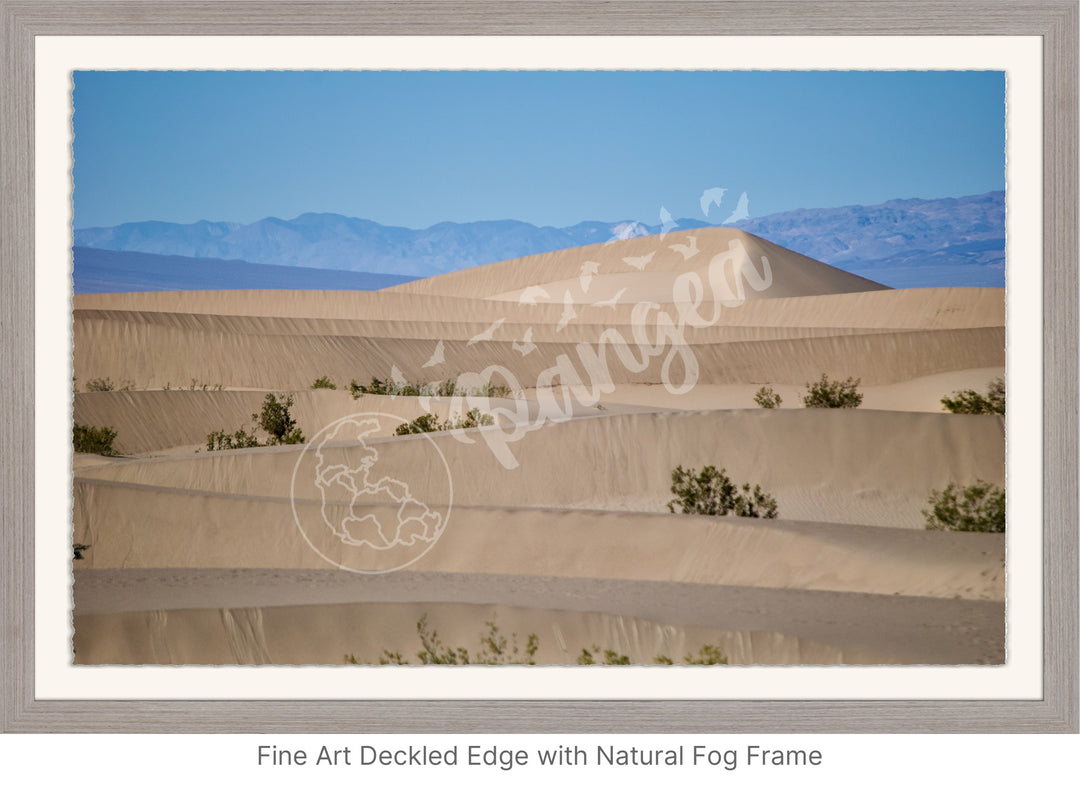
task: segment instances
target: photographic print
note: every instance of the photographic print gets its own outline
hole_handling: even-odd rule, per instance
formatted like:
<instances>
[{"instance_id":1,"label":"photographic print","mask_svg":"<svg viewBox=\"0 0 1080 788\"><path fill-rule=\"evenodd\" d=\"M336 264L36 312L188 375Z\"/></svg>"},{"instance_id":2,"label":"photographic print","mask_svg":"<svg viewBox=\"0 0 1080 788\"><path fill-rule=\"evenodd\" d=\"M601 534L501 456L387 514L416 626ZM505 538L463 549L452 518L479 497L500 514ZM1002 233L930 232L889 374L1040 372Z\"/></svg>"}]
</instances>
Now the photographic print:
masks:
<instances>
[{"instance_id":1,"label":"photographic print","mask_svg":"<svg viewBox=\"0 0 1080 788\"><path fill-rule=\"evenodd\" d=\"M1005 74L1001 71L76 71L73 76L73 660L76 665L555 665L559 666L996 665L1005 664L1005 357Z\"/></svg>"}]
</instances>

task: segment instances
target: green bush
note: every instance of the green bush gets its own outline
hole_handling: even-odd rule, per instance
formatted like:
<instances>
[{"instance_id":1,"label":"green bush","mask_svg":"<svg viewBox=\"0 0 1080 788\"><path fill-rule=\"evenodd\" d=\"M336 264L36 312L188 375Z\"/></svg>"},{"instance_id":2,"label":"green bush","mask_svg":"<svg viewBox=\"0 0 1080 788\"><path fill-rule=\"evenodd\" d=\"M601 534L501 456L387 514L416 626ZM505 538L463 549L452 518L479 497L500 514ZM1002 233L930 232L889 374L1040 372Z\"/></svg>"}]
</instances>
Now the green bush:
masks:
<instances>
[{"instance_id":1,"label":"green bush","mask_svg":"<svg viewBox=\"0 0 1080 788\"><path fill-rule=\"evenodd\" d=\"M350 381L349 388L350 394L355 398L365 395L428 397L432 396L443 397L451 397L456 395L477 397L500 398L511 397L512 391L507 385L498 385L488 382L480 386L467 390L460 388L454 379L426 383L414 382L398 383L373 377L369 384L360 384L354 379Z\"/></svg>"},{"instance_id":2,"label":"green bush","mask_svg":"<svg viewBox=\"0 0 1080 788\"><path fill-rule=\"evenodd\" d=\"M475 396L493 398L509 398L512 392L508 386L500 384L498 385L493 384L489 381L473 391L471 395Z\"/></svg>"},{"instance_id":3,"label":"green bush","mask_svg":"<svg viewBox=\"0 0 1080 788\"><path fill-rule=\"evenodd\" d=\"M757 518L776 519L778 512L777 504L774 498L761 490L760 485L755 485L751 491L749 483L744 483L741 488L743 492L735 495L733 511L736 516Z\"/></svg>"},{"instance_id":4,"label":"green bush","mask_svg":"<svg viewBox=\"0 0 1080 788\"><path fill-rule=\"evenodd\" d=\"M395 435L404 435L472 428L479 426L489 426L494 424L494 417L490 414L480 412L478 408L473 408L466 414L465 418L454 421L440 422L437 416L433 414L424 414L409 422L398 426L395 431Z\"/></svg>"},{"instance_id":5,"label":"green bush","mask_svg":"<svg viewBox=\"0 0 1080 788\"><path fill-rule=\"evenodd\" d=\"M433 414L424 414L409 422L398 426L395 431L395 435L406 435L440 431L442 429L438 417Z\"/></svg>"},{"instance_id":6,"label":"green bush","mask_svg":"<svg viewBox=\"0 0 1080 788\"><path fill-rule=\"evenodd\" d=\"M328 376L321 376L315 380L310 389L327 389L336 390L337 386L330 380Z\"/></svg>"},{"instance_id":7,"label":"green bush","mask_svg":"<svg viewBox=\"0 0 1080 788\"><path fill-rule=\"evenodd\" d=\"M257 437L242 428L229 435L221 430L210 433L207 437L207 451L240 449L256 447L259 445Z\"/></svg>"},{"instance_id":8,"label":"green bush","mask_svg":"<svg viewBox=\"0 0 1080 788\"><path fill-rule=\"evenodd\" d=\"M991 484L978 479L974 484L963 487L950 483L943 491L932 490L928 502L931 508L922 512L926 519L926 530L1004 533L1006 528L1005 491Z\"/></svg>"},{"instance_id":9,"label":"green bush","mask_svg":"<svg viewBox=\"0 0 1080 788\"><path fill-rule=\"evenodd\" d=\"M416 626L422 649L417 655L421 664L428 665L438 664L461 665L534 665L539 643L538 636L534 633L530 634L523 652L518 646L516 633L511 634L509 641L503 634L494 620L486 621L487 630L480 638L480 649L471 656L467 648L461 647L452 648L445 645L438 636L437 631L428 627L426 612L418 621ZM410 663L401 653L384 650L378 664L387 665L405 665ZM353 654L346 654L345 659L346 664L361 664Z\"/></svg>"},{"instance_id":10,"label":"green bush","mask_svg":"<svg viewBox=\"0 0 1080 788\"><path fill-rule=\"evenodd\" d=\"M771 387L763 386L755 393L754 400L760 407L768 409L778 408L782 403L782 399L780 395L774 391Z\"/></svg>"},{"instance_id":11,"label":"green bush","mask_svg":"<svg viewBox=\"0 0 1080 788\"><path fill-rule=\"evenodd\" d=\"M594 645L591 650L583 648L577 659L577 665L621 665L625 666L633 664L629 656L610 649L605 649L601 651L600 647ZM710 644L704 644L697 654L687 653L683 659L683 663L689 665L728 665L728 659L717 646ZM658 654L654 659L654 664L669 665L674 665L675 661L670 656L663 654Z\"/></svg>"},{"instance_id":12,"label":"green bush","mask_svg":"<svg viewBox=\"0 0 1080 788\"><path fill-rule=\"evenodd\" d=\"M294 403L293 395L267 393L261 411L251 415L253 425L251 433L241 428L230 434L220 430L209 433L207 437L207 451L251 448L261 446L254 431L259 427L267 433L266 446L304 443L305 439L302 432L291 415L290 409Z\"/></svg>"},{"instance_id":13,"label":"green bush","mask_svg":"<svg viewBox=\"0 0 1080 788\"><path fill-rule=\"evenodd\" d=\"M479 639L480 649L472 654L466 647L449 647L439 637L437 631L429 627L428 618L426 612L415 625L422 649L416 655L421 665L536 665L535 656L539 646L539 637L534 633L529 634L524 648L519 648L515 632L508 638L502 634L495 620L485 621L486 629ZM628 666L633 664L628 655L594 645L590 648L583 648L576 661L580 665L597 665ZM696 654L687 653L682 661L688 665L727 665L729 660L717 646L705 643ZM409 665L409 660L399 651L384 650L379 658L380 665ZM654 659L657 664L672 665L676 662L662 653ZM346 664L364 664L353 654L346 654L343 659Z\"/></svg>"},{"instance_id":14,"label":"green bush","mask_svg":"<svg viewBox=\"0 0 1080 788\"><path fill-rule=\"evenodd\" d=\"M109 377L104 378L94 378L87 381L87 392L104 392L117 390L120 391L129 391L133 389L134 385L133 381L124 381L118 384L114 384Z\"/></svg>"},{"instance_id":15,"label":"green bush","mask_svg":"<svg viewBox=\"0 0 1080 788\"><path fill-rule=\"evenodd\" d=\"M117 436L116 431L109 427L93 427L74 423L73 428L73 441L74 451L80 453L94 453L112 457L117 453L113 447L113 442Z\"/></svg>"},{"instance_id":16,"label":"green bush","mask_svg":"<svg viewBox=\"0 0 1080 788\"><path fill-rule=\"evenodd\" d=\"M742 485L742 493L726 474L726 469L717 470L713 465L705 466L699 474L694 469L684 470L680 464L672 473L671 491L676 497L667 503L669 511L674 513L677 505L681 513L723 516L733 512L736 516L772 519L778 517L778 508L775 498L761 490L758 484L751 489L748 483Z\"/></svg>"},{"instance_id":17,"label":"green bush","mask_svg":"<svg viewBox=\"0 0 1080 788\"><path fill-rule=\"evenodd\" d=\"M359 384L355 379L350 382L350 392L355 399L364 394L390 396L432 396L433 390L428 384L410 383L399 384L389 380L384 380L373 377L368 385Z\"/></svg>"},{"instance_id":18,"label":"green bush","mask_svg":"<svg viewBox=\"0 0 1080 788\"><path fill-rule=\"evenodd\" d=\"M267 445L292 444L304 443L305 438L292 417L289 409L294 405L294 396L282 394L280 400L273 393L268 393L265 397L261 411L257 414L252 414L252 418L268 435Z\"/></svg>"},{"instance_id":19,"label":"green bush","mask_svg":"<svg viewBox=\"0 0 1080 788\"><path fill-rule=\"evenodd\" d=\"M807 382L807 392L802 398L804 406L808 408L856 408L862 403L863 395L857 391L860 379L850 377L843 381L832 381L824 373L818 382Z\"/></svg>"},{"instance_id":20,"label":"green bush","mask_svg":"<svg viewBox=\"0 0 1080 788\"><path fill-rule=\"evenodd\" d=\"M719 648L711 644L706 644L702 646L697 655L687 654L684 659L684 662L689 665L728 665L728 659Z\"/></svg>"},{"instance_id":21,"label":"green bush","mask_svg":"<svg viewBox=\"0 0 1080 788\"><path fill-rule=\"evenodd\" d=\"M954 391L952 397L945 397L940 400L944 409L952 413L969 414L1005 414L1005 378L999 377L990 382L985 396L971 389Z\"/></svg>"},{"instance_id":22,"label":"green bush","mask_svg":"<svg viewBox=\"0 0 1080 788\"><path fill-rule=\"evenodd\" d=\"M582 653L577 657L577 665L590 665L601 664L608 665L627 666L632 664L629 655L621 654L611 649L605 649L601 652L600 647L594 645L591 650L583 648ZM597 657L603 654L603 662L598 662Z\"/></svg>"}]
</instances>

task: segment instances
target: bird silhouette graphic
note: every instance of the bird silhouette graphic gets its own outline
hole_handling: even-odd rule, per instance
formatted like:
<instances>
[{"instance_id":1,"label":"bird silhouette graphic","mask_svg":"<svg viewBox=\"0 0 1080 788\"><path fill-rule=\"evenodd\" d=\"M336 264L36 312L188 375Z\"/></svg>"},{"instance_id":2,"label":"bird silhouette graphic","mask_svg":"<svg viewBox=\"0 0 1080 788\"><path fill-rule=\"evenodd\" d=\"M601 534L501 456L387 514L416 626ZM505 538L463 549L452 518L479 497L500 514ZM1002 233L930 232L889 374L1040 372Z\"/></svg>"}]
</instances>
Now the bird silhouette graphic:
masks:
<instances>
[{"instance_id":1,"label":"bird silhouette graphic","mask_svg":"<svg viewBox=\"0 0 1080 788\"><path fill-rule=\"evenodd\" d=\"M391 374L391 379L394 384L399 387L403 387L407 385L408 381L400 370L396 365L392 365Z\"/></svg>"},{"instance_id":2,"label":"bird silhouette graphic","mask_svg":"<svg viewBox=\"0 0 1080 788\"><path fill-rule=\"evenodd\" d=\"M661 206L660 211L661 230L660 237L661 242L665 236L671 231L678 226L677 222L673 220L672 216L668 210L663 206Z\"/></svg>"},{"instance_id":3,"label":"bird silhouette graphic","mask_svg":"<svg viewBox=\"0 0 1080 788\"><path fill-rule=\"evenodd\" d=\"M697 243L696 236L690 236L686 239L691 243L687 244L673 244L668 247L674 251L680 253L683 257L684 261L688 260L698 254L700 251L697 247Z\"/></svg>"},{"instance_id":4,"label":"bird silhouette graphic","mask_svg":"<svg viewBox=\"0 0 1080 788\"><path fill-rule=\"evenodd\" d=\"M569 291L565 291L563 300L564 306L563 312L556 327L556 332L560 332L569 322L577 317L577 313L573 305L573 299Z\"/></svg>"},{"instance_id":5,"label":"bird silhouette graphic","mask_svg":"<svg viewBox=\"0 0 1080 788\"><path fill-rule=\"evenodd\" d=\"M746 192L743 192L740 197L735 210L722 224L729 224L740 221L749 217L748 206L748 196Z\"/></svg>"},{"instance_id":6,"label":"bird silhouette graphic","mask_svg":"<svg viewBox=\"0 0 1080 788\"><path fill-rule=\"evenodd\" d=\"M599 263L592 261L586 261L582 266L579 278L579 282L583 293L587 293L591 284L593 277L598 274L599 268Z\"/></svg>"},{"instance_id":7,"label":"bird silhouette graphic","mask_svg":"<svg viewBox=\"0 0 1080 788\"><path fill-rule=\"evenodd\" d=\"M607 300L595 302L591 305L595 307L608 307L615 309L619 301L628 288L624 287L613 296Z\"/></svg>"},{"instance_id":8,"label":"bird silhouette graphic","mask_svg":"<svg viewBox=\"0 0 1080 788\"><path fill-rule=\"evenodd\" d=\"M714 187L705 190L702 194L700 200L700 206L703 214L708 218L709 210L712 204L719 206L727 190L724 188Z\"/></svg>"},{"instance_id":9,"label":"bird silhouette graphic","mask_svg":"<svg viewBox=\"0 0 1080 788\"><path fill-rule=\"evenodd\" d=\"M518 352L524 357L528 355L536 349L537 345L530 340L532 340L533 328L528 326L520 343L516 339L512 344L512 349Z\"/></svg>"},{"instance_id":10,"label":"bird silhouette graphic","mask_svg":"<svg viewBox=\"0 0 1080 788\"><path fill-rule=\"evenodd\" d=\"M493 337L495 332L504 321L505 323L505 318L500 318L479 334L472 337L467 343L467 347L482 342L490 341Z\"/></svg>"},{"instance_id":11,"label":"bird silhouette graphic","mask_svg":"<svg viewBox=\"0 0 1080 788\"><path fill-rule=\"evenodd\" d=\"M444 347L444 342L440 339L437 343L431 357L422 366L422 368L427 368L439 365L445 362Z\"/></svg>"},{"instance_id":12,"label":"bird silhouette graphic","mask_svg":"<svg viewBox=\"0 0 1080 788\"><path fill-rule=\"evenodd\" d=\"M537 286L529 286L523 290L519 297L519 304L528 305L536 305L541 300L551 300L551 296L543 287Z\"/></svg>"},{"instance_id":13,"label":"bird silhouette graphic","mask_svg":"<svg viewBox=\"0 0 1080 788\"><path fill-rule=\"evenodd\" d=\"M652 252L647 255L638 257L624 257L622 261L639 270L644 270L645 266L651 261L655 253L656 252Z\"/></svg>"}]
</instances>

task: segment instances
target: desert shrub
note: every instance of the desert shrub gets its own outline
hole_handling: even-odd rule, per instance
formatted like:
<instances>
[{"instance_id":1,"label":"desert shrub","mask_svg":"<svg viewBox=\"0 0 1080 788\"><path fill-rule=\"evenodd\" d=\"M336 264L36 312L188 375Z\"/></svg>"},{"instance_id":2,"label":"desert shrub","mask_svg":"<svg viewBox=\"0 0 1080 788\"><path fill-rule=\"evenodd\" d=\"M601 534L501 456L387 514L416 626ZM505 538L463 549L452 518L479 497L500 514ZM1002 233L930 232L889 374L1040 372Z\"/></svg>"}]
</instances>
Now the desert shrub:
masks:
<instances>
[{"instance_id":1,"label":"desert shrub","mask_svg":"<svg viewBox=\"0 0 1080 788\"><path fill-rule=\"evenodd\" d=\"M466 415L464 419L460 419L446 425L443 429L467 429L479 426L492 426L495 422L494 416L488 413L482 413L476 408L472 408Z\"/></svg>"},{"instance_id":2,"label":"desert shrub","mask_svg":"<svg viewBox=\"0 0 1080 788\"><path fill-rule=\"evenodd\" d=\"M755 393L754 400L756 404L763 408L770 409L779 407L782 403L782 399L780 395L774 391L771 387L763 386Z\"/></svg>"},{"instance_id":3,"label":"desert shrub","mask_svg":"<svg viewBox=\"0 0 1080 788\"><path fill-rule=\"evenodd\" d=\"M969 389L953 392L952 396L940 399L944 409L952 413L969 414L1005 414L1005 378L999 377L990 382L985 395Z\"/></svg>"},{"instance_id":4,"label":"desert shrub","mask_svg":"<svg viewBox=\"0 0 1080 788\"><path fill-rule=\"evenodd\" d=\"M188 390L193 391L201 390L202 391L224 391L224 385L220 383L210 384L192 377Z\"/></svg>"},{"instance_id":5,"label":"desert shrub","mask_svg":"<svg viewBox=\"0 0 1080 788\"><path fill-rule=\"evenodd\" d=\"M516 633L512 633L509 641L502 633L494 620L485 622L488 628L487 632L481 639L481 650L478 656L480 664L535 664L535 654L538 649L539 641L538 637L534 632L528 636L524 651L527 659L521 659Z\"/></svg>"},{"instance_id":6,"label":"desert shrub","mask_svg":"<svg viewBox=\"0 0 1080 788\"><path fill-rule=\"evenodd\" d=\"M328 376L321 376L314 381L310 389L327 389L336 390L337 386L330 380Z\"/></svg>"},{"instance_id":7,"label":"desert shrub","mask_svg":"<svg viewBox=\"0 0 1080 788\"><path fill-rule=\"evenodd\" d=\"M258 427L267 432L266 446L303 443L305 439L302 432L291 415L290 409L294 403L293 395L267 393L261 411L251 415L253 425L250 433L243 427L231 433L219 430L207 434L207 451L251 448L261 446L255 432Z\"/></svg>"},{"instance_id":8,"label":"desert shrub","mask_svg":"<svg viewBox=\"0 0 1080 788\"><path fill-rule=\"evenodd\" d=\"M433 414L424 414L409 422L398 426L395 430L395 435L405 435L431 432L473 428L479 426L489 426L494 424L494 417L490 414L481 412L476 407L468 412L464 418L453 421L441 421Z\"/></svg>"},{"instance_id":9,"label":"desert shrub","mask_svg":"<svg viewBox=\"0 0 1080 788\"><path fill-rule=\"evenodd\" d=\"M627 666L632 664L629 655L621 654L611 649L605 649L601 651L600 647L594 645L591 650L583 648L582 653L577 657L577 665L594 665L598 664ZM597 659L602 655L604 660L601 662Z\"/></svg>"},{"instance_id":10,"label":"desert shrub","mask_svg":"<svg viewBox=\"0 0 1080 788\"><path fill-rule=\"evenodd\" d=\"M415 434L438 431L442 429L438 417L433 414L424 414L409 422L398 426L395 431L395 435L404 435Z\"/></svg>"},{"instance_id":11,"label":"desert shrub","mask_svg":"<svg viewBox=\"0 0 1080 788\"><path fill-rule=\"evenodd\" d=\"M422 649L417 654L420 664L483 665L535 664L535 655L539 644L538 635L531 633L523 650L519 648L516 633L512 633L509 641L501 632L495 620L485 622L487 628L480 638L480 649L471 656L467 648L446 646L440 639L436 630L429 628L426 612L418 621L416 626ZM400 652L384 650L378 664L389 665L406 665L411 663ZM361 664L353 654L346 654L345 659L346 664Z\"/></svg>"},{"instance_id":12,"label":"desert shrub","mask_svg":"<svg viewBox=\"0 0 1080 788\"><path fill-rule=\"evenodd\" d=\"M211 432L207 437L207 451L240 449L257 447L259 445L257 437L253 433L249 433L242 428L231 434L220 431Z\"/></svg>"},{"instance_id":13,"label":"desert shrub","mask_svg":"<svg viewBox=\"0 0 1080 788\"><path fill-rule=\"evenodd\" d=\"M692 653L687 653L683 659L683 663L689 665L729 665L727 656L717 646L710 644L706 644L701 647L696 655ZM661 654L656 656L654 660L657 664L671 665L675 664L671 657Z\"/></svg>"},{"instance_id":14,"label":"desert shrub","mask_svg":"<svg viewBox=\"0 0 1080 788\"><path fill-rule=\"evenodd\" d=\"M496 398L509 398L512 394L511 390L508 386L501 384L496 385L489 381L471 392L473 396Z\"/></svg>"},{"instance_id":15,"label":"desert shrub","mask_svg":"<svg viewBox=\"0 0 1080 788\"><path fill-rule=\"evenodd\" d=\"M583 648L577 659L577 664L582 665L633 665L629 656L610 649L601 649L595 645L590 649ZM689 665L728 665L728 659L717 646L710 644L704 644L697 654L687 653L683 659L683 663ZM677 664L669 655L659 654L654 659L654 664L669 665Z\"/></svg>"},{"instance_id":16,"label":"desert shrub","mask_svg":"<svg viewBox=\"0 0 1080 788\"><path fill-rule=\"evenodd\" d=\"M94 453L109 456L117 455L113 447L113 442L117 436L116 431L109 427L93 427L74 423L73 428L73 443L74 451L80 453Z\"/></svg>"},{"instance_id":17,"label":"desert shrub","mask_svg":"<svg viewBox=\"0 0 1080 788\"><path fill-rule=\"evenodd\" d=\"M464 389L453 379L425 383L417 382L396 383L392 381L372 377L369 384L360 384L354 379L350 381L349 388L350 394L355 398L365 395L428 397L433 396L443 397L462 396L505 398L512 396L512 391L508 386L489 382L471 389Z\"/></svg>"},{"instance_id":18,"label":"desert shrub","mask_svg":"<svg viewBox=\"0 0 1080 788\"><path fill-rule=\"evenodd\" d=\"M1006 525L1005 491L979 479L973 484L962 487L950 482L942 491L932 490L928 503L931 509L921 511L926 519L926 530L1004 533Z\"/></svg>"},{"instance_id":19,"label":"desert shrub","mask_svg":"<svg viewBox=\"0 0 1080 788\"><path fill-rule=\"evenodd\" d=\"M680 513L723 516L733 512L738 516L772 519L778 517L778 507L774 498L761 490L758 484L751 489L748 483L742 485L741 491L726 474L726 469L717 470L713 465L706 465L699 474L694 469L684 470L680 464L672 473L672 484L670 490L675 497L667 505L670 512L674 513L678 505Z\"/></svg>"},{"instance_id":20,"label":"desert shrub","mask_svg":"<svg viewBox=\"0 0 1080 788\"><path fill-rule=\"evenodd\" d=\"M760 485L756 485L751 489L749 483L744 483L741 488L742 492L735 496L733 509L735 516L771 519L777 518L778 508L775 499L761 490Z\"/></svg>"},{"instance_id":21,"label":"desert shrub","mask_svg":"<svg viewBox=\"0 0 1080 788\"><path fill-rule=\"evenodd\" d=\"M267 445L292 444L304 443L305 438L292 417L289 409L294 405L294 396L282 394L280 399L270 392L265 397L261 411L256 414L252 414L252 418L268 435Z\"/></svg>"},{"instance_id":22,"label":"desert shrub","mask_svg":"<svg viewBox=\"0 0 1080 788\"><path fill-rule=\"evenodd\" d=\"M494 619L485 622L486 628L479 638L480 648L471 654L468 648L447 646L430 626L426 612L417 622L416 629L422 648L416 655L421 665L536 665L535 656L539 646L539 639L536 633L530 633L523 647L519 647L516 632L507 637L502 632ZM580 665L598 665L627 666L633 663L628 655L594 645L590 648L583 648L576 661ZM729 660L717 646L705 643L696 654L687 653L682 661L688 665L727 665ZM411 661L399 651L384 650L378 660L380 665L409 665ZM675 661L662 653L654 659L657 664L674 665ZM346 654L343 661L347 664L359 665L363 663L353 654Z\"/></svg>"},{"instance_id":23,"label":"desert shrub","mask_svg":"<svg viewBox=\"0 0 1080 788\"><path fill-rule=\"evenodd\" d=\"M699 650L698 655L688 654L684 657L684 662L689 665L724 665L728 664L728 659L719 648L711 644L705 644Z\"/></svg>"},{"instance_id":24,"label":"desert shrub","mask_svg":"<svg viewBox=\"0 0 1080 788\"><path fill-rule=\"evenodd\" d=\"M364 394L390 396L430 396L433 391L428 384L412 383L396 383L390 380L384 380L373 377L369 385L358 384L355 379L350 382L350 392L355 399Z\"/></svg>"},{"instance_id":25,"label":"desert shrub","mask_svg":"<svg viewBox=\"0 0 1080 788\"><path fill-rule=\"evenodd\" d=\"M107 378L94 378L87 381L87 392L100 392L113 391L115 387L110 378L106 377Z\"/></svg>"},{"instance_id":26,"label":"desert shrub","mask_svg":"<svg viewBox=\"0 0 1080 788\"><path fill-rule=\"evenodd\" d=\"M807 382L807 392L802 398L804 406L808 408L856 408L861 404L863 396L857 389L861 379L850 377L843 381L830 379L824 373L818 382Z\"/></svg>"}]
</instances>

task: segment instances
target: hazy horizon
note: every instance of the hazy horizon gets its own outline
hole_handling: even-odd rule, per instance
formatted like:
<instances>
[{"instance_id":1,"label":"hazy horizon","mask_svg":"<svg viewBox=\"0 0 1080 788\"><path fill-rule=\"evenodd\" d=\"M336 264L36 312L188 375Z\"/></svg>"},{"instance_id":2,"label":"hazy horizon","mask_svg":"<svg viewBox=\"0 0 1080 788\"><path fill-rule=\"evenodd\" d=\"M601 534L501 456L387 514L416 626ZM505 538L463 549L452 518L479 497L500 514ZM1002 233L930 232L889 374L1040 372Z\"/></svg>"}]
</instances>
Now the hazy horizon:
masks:
<instances>
[{"instance_id":1,"label":"hazy horizon","mask_svg":"<svg viewBox=\"0 0 1080 788\"><path fill-rule=\"evenodd\" d=\"M265 216L249 221L238 221L227 218L213 218L205 217L191 221L182 222L160 217L119 222L111 225L73 226L74 231L101 229L129 224L152 223L191 225L203 223L216 224L247 225L269 220L293 222L303 216L339 216L343 218L375 222L387 227L419 231L423 231L442 224L459 224L517 222L533 225L540 228L548 227L565 228L588 222L634 222L652 227L662 224L658 219L650 220L633 219L625 217L610 219L583 218L565 225L537 225L527 220L508 216L480 218L460 221L442 220L422 226L413 226L401 224L389 225L365 216L353 216L332 211L303 211L297 214L288 216ZM926 196L903 196L888 199L874 205L903 201L929 201L978 197L1005 192L1001 189L977 194ZM848 208L875 207L857 202L841 205L804 206L774 213L786 213L798 211L833 210ZM720 226L724 223L715 214L712 219L699 213L699 216L674 216L676 221L685 219L710 223ZM761 219L775 214L752 215L749 219ZM737 226L737 221L730 226Z\"/></svg>"}]
</instances>

